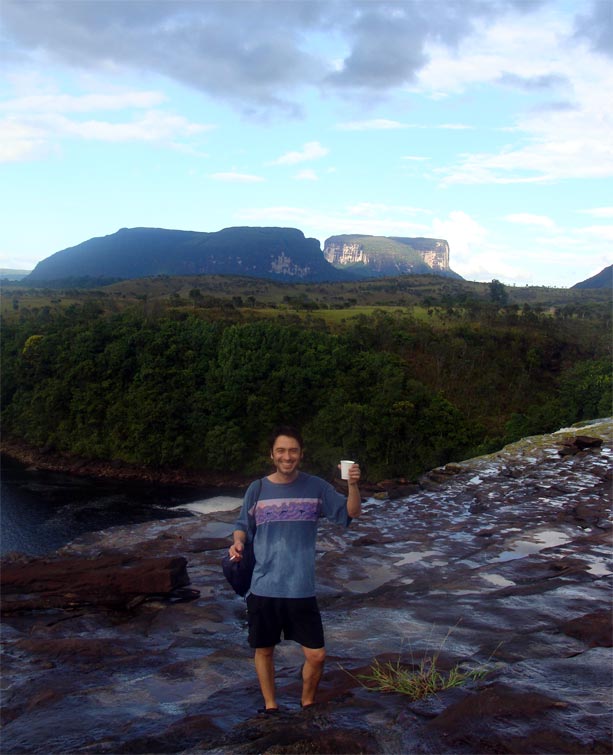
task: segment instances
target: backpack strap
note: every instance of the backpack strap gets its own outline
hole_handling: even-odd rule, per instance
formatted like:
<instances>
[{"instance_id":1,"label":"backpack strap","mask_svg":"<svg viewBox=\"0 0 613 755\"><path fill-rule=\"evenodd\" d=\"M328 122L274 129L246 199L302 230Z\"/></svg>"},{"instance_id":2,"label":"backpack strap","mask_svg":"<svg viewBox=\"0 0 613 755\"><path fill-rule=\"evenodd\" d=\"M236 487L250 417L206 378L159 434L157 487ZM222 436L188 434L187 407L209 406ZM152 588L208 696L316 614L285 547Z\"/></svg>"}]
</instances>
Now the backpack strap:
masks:
<instances>
[{"instance_id":1,"label":"backpack strap","mask_svg":"<svg viewBox=\"0 0 613 755\"><path fill-rule=\"evenodd\" d=\"M251 540L254 539L257 526L254 514L250 513L250 511L255 512L255 508L259 500L260 495L262 486L262 480L261 478L256 482L258 482L256 494L254 504L248 512L248 521L249 531L251 535Z\"/></svg>"}]
</instances>

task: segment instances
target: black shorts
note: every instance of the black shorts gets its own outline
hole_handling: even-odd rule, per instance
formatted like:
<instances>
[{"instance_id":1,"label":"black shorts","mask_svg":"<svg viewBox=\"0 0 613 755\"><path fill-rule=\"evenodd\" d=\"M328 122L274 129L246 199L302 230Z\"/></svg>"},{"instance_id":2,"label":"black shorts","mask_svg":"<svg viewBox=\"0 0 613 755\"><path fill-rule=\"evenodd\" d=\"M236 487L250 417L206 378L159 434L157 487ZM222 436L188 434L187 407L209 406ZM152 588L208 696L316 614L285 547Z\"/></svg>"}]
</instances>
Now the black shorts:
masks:
<instances>
[{"instance_id":1,"label":"black shorts","mask_svg":"<svg viewBox=\"0 0 613 755\"><path fill-rule=\"evenodd\" d=\"M251 594L247 598L249 634L249 645L254 648L272 647L280 642L282 632L285 639L294 641L307 648L315 649L324 647L324 635L320 612L315 597L294 599L263 597Z\"/></svg>"}]
</instances>

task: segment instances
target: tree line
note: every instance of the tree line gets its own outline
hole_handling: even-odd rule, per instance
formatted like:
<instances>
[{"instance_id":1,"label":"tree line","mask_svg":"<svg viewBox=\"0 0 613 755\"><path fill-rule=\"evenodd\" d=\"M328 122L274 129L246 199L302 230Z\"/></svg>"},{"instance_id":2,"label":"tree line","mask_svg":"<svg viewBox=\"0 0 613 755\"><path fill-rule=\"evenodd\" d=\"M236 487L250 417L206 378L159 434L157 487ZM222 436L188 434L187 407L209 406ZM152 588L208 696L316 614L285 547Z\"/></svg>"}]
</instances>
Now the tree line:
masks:
<instances>
[{"instance_id":1,"label":"tree line","mask_svg":"<svg viewBox=\"0 0 613 755\"><path fill-rule=\"evenodd\" d=\"M487 452L525 435L550 431L580 420L611 414L611 376L608 340L595 320L522 317L501 309L487 324L466 314L442 328L412 317L407 311L375 313L348 320L336 330L316 319L281 318L240 322L208 317L206 310L190 312L168 309L151 316L144 308L113 314L88 305L44 317L31 313L3 322L2 418L5 436L91 459L251 475L261 473L268 459L265 439L273 425L291 422L303 428L307 450L307 468L328 476L340 457L359 458L369 480L400 476L412 478L435 466Z\"/></svg>"}]
</instances>

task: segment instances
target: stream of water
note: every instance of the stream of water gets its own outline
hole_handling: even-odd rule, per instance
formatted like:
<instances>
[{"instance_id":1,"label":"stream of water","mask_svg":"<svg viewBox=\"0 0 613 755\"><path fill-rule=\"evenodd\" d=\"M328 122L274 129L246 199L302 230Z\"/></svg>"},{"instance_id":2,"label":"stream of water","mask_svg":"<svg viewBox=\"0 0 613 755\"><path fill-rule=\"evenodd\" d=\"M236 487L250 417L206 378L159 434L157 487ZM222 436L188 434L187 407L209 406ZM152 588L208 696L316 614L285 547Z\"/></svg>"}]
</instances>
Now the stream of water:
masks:
<instances>
[{"instance_id":1,"label":"stream of water","mask_svg":"<svg viewBox=\"0 0 613 755\"><path fill-rule=\"evenodd\" d=\"M14 551L38 556L54 551L83 533L102 530L115 525L125 525L202 513L208 511L233 509L240 505L241 493L234 489L202 489L156 485L149 483L97 480L64 474L32 470L17 462L2 456L0 521L0 556Z\"/></svg>"}]
</instances>

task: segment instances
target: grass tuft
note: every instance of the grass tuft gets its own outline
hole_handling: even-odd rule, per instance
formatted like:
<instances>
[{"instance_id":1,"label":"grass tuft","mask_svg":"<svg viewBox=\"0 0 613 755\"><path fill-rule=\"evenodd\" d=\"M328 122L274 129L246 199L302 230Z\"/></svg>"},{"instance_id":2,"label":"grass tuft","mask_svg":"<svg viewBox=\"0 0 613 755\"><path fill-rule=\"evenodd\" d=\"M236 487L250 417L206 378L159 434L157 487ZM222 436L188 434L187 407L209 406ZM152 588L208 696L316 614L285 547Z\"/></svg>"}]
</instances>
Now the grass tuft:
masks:
<instances>
[{"instance_id":1,"label":"grass tuft","mask_svg":"<svg viewBox=\"0 0 613 755\"><path fill-rule=\"evenodd\" d=\"M460 686L468 682L477 681L484 678L494 669L489 665L483 664L471 669L463 669L461 664L456 664L449 670L441 670L439 663L439 656L445 643L455 627L448 630L439 648L432 655L425 654L419 662L415 662L411 651L411 664L401 663L400 659L394 662L390 661L383 663L376 658L371 665L369 673L353 675L364 688L384 693L397 693L407 696L412 702L446 690ZM490 656L490 660L502 643L499 644Z\"/></svg>"},{"instance_id":2,"label":"grass tuft","mask_svg":"<svg viewBox=\"0 0 613 755\"><path fill-rule=\"evenodd\" d=\"M361 674L356 677L365 687L384 693L397 693L405 695L414 701L442 691L460 686L467 682L482 679L489 673L489 669L485 666L465 671L458 664L448 671L442 671L437 668L437 656L423 658L415 669L404 665L399 661L382 663L378 660L374 660L369 674Z\"/></svg>"}]
</instances>

